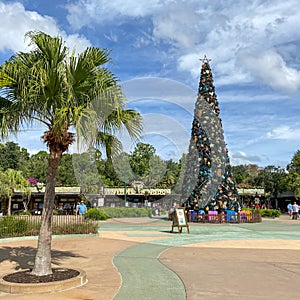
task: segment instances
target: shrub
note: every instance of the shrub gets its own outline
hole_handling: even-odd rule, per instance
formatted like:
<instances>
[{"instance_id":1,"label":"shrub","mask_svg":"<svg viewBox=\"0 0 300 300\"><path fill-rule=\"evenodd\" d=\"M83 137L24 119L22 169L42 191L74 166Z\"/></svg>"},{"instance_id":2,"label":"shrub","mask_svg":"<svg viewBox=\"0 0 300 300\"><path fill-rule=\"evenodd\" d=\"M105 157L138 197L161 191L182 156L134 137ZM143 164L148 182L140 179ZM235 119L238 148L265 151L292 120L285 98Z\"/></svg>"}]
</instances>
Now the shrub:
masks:
<instances>
[{"instance_id":1,"label":"shrub","mask_svg":"<svg viewBox=\"0 0 300 300\"><path fill-rule=\"evenodd\" d=\"M281 214L280 210L272 209L259 209L247 208L243 208L243 210L248 210L254 212L258 212L260 213L262 217L271 218L275 218L280 216Z\"/></svg>"},{"instance_id":2,"label":"shrub","mask_svg":"<svg viewBox=\"0 0 300 300\"><path fill-rule=\"evenodd\" d=\"M273 209L261 209L259 210L258 210L261 214L262 217L268 217L273 218L278 217L282 214L281 213L279 210Z\"/></svg>"},{"instance_id":3,"label":"shrub","mask_svg":"<svg viewBox=\"0 0 300 300\"><path fill-rule=\"evenodd\" d=\"M55 224L53 227L53 234L57 235L68 234L94 234L98 232L98 226L96 222L92 222L84 221L80 223L73 223L59 224L61 225Z\"/></svg>"},{"instance_id":4,"label":"shrub","mask_svg":"<svg viewBox=\"0 0 300 300\"><path fill-rule=\"evenodd\" d=\"M148 217L149 215L149 210L150 212L152 211L146 208L128 208L122 207L120 208L100 208L111 218L121 218L128 217L126 218L135 217Z\"/></svg>"},{"instance_id":5,"label":"shrub","mask_svg":"<svg viewBox=\"0 0 300 300\"><path fill-rule=\"evenodd\" d=\"M16 218L13 216L7 216L9 217L5 217L0 220L0 237L5 238L3 237L25 236L28 229L28 222L24 219L20 219Z\"/></svg>"},{"instance_id":6,"label":"shrub","mask_svg":"<svg viewBox=\"0 0 300 300\"><path fill-rule=\"evenodd\" d=\"M19 215L25 215L26 217L26 215L30 216L32 214L28 211L22 211L17 214Z\"/></svg>"},{"instance_id":7,"label":"shrub","mask_svg":"<svg viewBox=\"0 0 300 300\"><path fill-rule=\"evenodd\" d=\"M85 217L86 219L97 220L107 220L109 217L107 213L104 210L95 208L91 208L86 212Z\"/></svg>"}]
</instances>

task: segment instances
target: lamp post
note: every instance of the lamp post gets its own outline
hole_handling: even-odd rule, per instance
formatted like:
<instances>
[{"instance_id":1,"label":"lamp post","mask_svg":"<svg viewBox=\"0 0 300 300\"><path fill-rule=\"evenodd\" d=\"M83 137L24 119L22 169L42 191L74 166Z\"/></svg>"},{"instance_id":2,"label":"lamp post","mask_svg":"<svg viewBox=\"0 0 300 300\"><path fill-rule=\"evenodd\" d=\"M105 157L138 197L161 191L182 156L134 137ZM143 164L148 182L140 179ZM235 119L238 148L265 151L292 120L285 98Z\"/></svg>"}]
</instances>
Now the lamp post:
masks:
<instances>
[{"instance_id":1,"label":"lamp post","mask_svg":"<svg viewBox=\"0 0 300 300\"><path fill-rule=\"evenodd\" d=\"M124 174L124 207L126 207L126 174Z\"/></svg>"}]
</instances>

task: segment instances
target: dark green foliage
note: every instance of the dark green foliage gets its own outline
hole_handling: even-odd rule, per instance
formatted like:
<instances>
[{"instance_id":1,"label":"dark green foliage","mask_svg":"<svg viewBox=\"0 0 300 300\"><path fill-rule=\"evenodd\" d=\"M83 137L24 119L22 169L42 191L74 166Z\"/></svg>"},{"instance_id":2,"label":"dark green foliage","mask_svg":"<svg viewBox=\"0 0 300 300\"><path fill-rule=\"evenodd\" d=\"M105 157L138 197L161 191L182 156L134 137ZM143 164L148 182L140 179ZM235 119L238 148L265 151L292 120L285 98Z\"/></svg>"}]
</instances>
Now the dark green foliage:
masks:
<instances>
[{"instance_id":1,"label":"dark green foliage","mask_svg":"<svg viewBox=\"0 0 300 300\"><path fill-rule=\"evenodd\" d=\"M114 218L133 217L148 217L151 210L150 210L146 208L128 208L122 207L124 208L104 208L100 209L103 210L110 218Z\"/></svg>"},{"instance_id":2,"label":"dark green foliage","mask_svg":"<svg viewBox=\"0 0 300 300\"><path fill-rule=\"evenodd\" d=\"M272 209L261 209L257 210L253 210L256 211L260 212L260 213L262 217L273 218L280 217L281 213L280 210Z\"/></svg>"},{"instance_id":3,"label":"dark green foliage","mask_svg":"<svg viewBox=\"0 0 300 300\"><path fill-rule=\"evenodd\" d=\"M27 178L32 177L37 179L41 183L46 183L46 179L47 167L49 155L46 151L39 151L38 153L31 156L30 157L28 161L27 174Z\"/></svg>"},{"instance_id":4,"label":"dark green foliage","mask_svg":"<svg viewBox=\"0 0 300 300\"><path fill-rule=\"evenodd\" d=\"M85 215L86 220L87 219L96 220L107 220L109 217L107 213L102 209L92 208L90 208Z\"/></svg>"},{"instance_id":5,"label":"dark green foliage","mask_svg":"<svg viewBox=\"0 0 300 300\"><path fill-rule=\"evenodd\" d=\"M261 217L272 218L280 217L281 213L281 211L280 210L272 209L259 209L247 208L243 208L243 211L247 211L258 212L261 214Z\"/></svg>"},{"instance_id":6,"label":"dark green foliage","mask_svg":"<svg viewBox=\"0 0 300 300\"><path fill-rule=\"evenodd\" d=\"M29 216L32 214L28 211L21 211L23 212L19 212L18 215L22 215L25 216L23 215L27 216L25 215Z\"/></svg>"},{"instance_id":7,"label":"dark green foliage","mask_svg":"<svg viewBox=\"0 0 300 300\"><path fill-rule=\"evenodd\" d=\"M70 154L63 154L62 158L61 163L58 169L57 181L56 185L59 186L77 186L77 181L74 173L74 169L72 159L72 155Z\"/></svg>"},{"instance_id":8,"label":"dark green foliage","mask_svg":"<svg viewBox=\"0 0 300 300\"><path fill-rule=\"evenodd\" d=\"M154 155L156 151L154 147L152 145L139 142L136 146L130 157L130 164L134 173L142 177L148 175L150 172L150 161L151 159Z\"/></svg>"},{"instance_id":9,"label":"dark green foliage","mask_svg":"<svg viewBox=\"0 0 300 300\"><path fill-rule=\"evenodd\" d=\"M16 219L15 217L11 216L9 217L5 217L1 218L0 223L0 236L1 238L18 236L22 236L26 235L26 233L30 228L28 227L30 227L28 223L25 219Z\"/></svg>"},{"instance_id":10,"label":"dark green foliage","mask_svg":"<svg viewBox=\"0 0 300 300\"><path fill-rule=\"evenodd\" d=\"M0 144L0 166L3 170L4 171L8 169L13 169L23 171L25 171L25 167L29 158L29 154L25 148L20 148L20 146L16 143L12 142L8 142L4 144Z\"/></svg>"},{"instance_id":11,"label":"dark green foliage","mask_svg":"<svg viewBox=\"0 0 300 300\"><path fill-rule=\"evenodd\" d=\"M281 193L286 190L286 174L285 170L279 167L271 166L267 166L262 171L261 169L256 178L256 185L264 187L266 193L270 193L272 195L276 198L277 198L278 194Z\"/></svg>"}]
</instances>

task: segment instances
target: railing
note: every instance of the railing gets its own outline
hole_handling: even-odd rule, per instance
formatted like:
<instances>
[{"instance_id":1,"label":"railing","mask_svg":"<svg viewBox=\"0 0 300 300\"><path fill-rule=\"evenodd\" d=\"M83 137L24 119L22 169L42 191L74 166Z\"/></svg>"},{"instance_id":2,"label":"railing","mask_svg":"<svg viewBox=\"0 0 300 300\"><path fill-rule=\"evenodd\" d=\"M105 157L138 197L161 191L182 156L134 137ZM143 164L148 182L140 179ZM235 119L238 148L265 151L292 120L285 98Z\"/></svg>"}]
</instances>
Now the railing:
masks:
<instances>
[{"instance_id":1,"label":"railing","mask_svg":"<svg viewBox=\"0 0 300 300\"><path fill-rule=\"evenodd\" d=\"M5 216L0 218L0 238L14 237L21 236L35 236L39 234L41 223L41 216L32 216L34 215L26 216ZM53 221L52 232L54 235L67 234L82 234L97 233L98 229L98 222L92 220L88 220L81 216L67 215L53 215Z\"/></svg>"},{"instance_id":2,"label":"railing","mask_svg":"<svg viewBox=\"0 0 300 300\"><path fill-rule=\"evenodd\" d=\"M210 211L207 213L202 213L190 211L187 215L188 219L189 222L208 223L254 223L261 222L262 220L261 214L258 212L244 211L239 212L241 213L232 213L228 214L224 213L218 213L215 211Z\"/></svg>"}]
</instances>

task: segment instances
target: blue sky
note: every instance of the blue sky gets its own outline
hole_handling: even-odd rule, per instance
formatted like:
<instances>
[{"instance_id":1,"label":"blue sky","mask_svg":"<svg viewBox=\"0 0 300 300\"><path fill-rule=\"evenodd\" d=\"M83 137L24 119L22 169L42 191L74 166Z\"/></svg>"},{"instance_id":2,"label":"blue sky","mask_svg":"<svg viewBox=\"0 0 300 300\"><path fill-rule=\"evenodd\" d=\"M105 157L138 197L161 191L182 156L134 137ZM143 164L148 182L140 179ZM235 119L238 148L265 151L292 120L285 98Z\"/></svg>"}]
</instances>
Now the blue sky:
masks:
<instances>
[{"instance_id":1,"label":"blue sky","mask_svg":"<svg viewBox=\"0 0 300 300\"><path fill-rule=\"evenodd\" d=\"M199 60L206 55L210 58L216 92L220 104L222 123L232 165L253 163L260 166L275 165L286 166L299 148L300 134L300 105L299 101L300 75L300 13L298 0L256 0L252 1L238 0L217 1L209 0L115 0L43 1L39 0L7 1L0 1L0 64L16 52L29 50L23 36L30 30L40 30L52 35L61 35L70 47L80 52L88 46L94 46L111 49L112 63L109 67L120 80L130 107L137 109L144 115L145 123L144 142L152 143L162 157L175 159L188 149L194 105L196 100L201 64ZM42 129L36 126L22 133L16 141L32 153L44 148L40 140ZM130 151L135 146L123 133L124 151Z\"/></svg>"}]
</instances>

